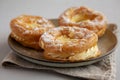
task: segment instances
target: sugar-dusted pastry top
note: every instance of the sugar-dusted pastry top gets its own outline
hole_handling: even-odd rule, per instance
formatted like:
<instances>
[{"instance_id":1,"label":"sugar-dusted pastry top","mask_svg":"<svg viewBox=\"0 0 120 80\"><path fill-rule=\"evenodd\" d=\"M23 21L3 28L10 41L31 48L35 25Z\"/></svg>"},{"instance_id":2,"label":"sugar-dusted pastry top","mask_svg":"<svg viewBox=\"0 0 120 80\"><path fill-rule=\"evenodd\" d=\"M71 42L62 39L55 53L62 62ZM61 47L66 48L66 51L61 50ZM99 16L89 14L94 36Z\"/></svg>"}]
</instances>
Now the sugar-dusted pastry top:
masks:
<instances>
[{"instance_id":1,"label":"sugar-dusted pastry top","mask_svg":"<svg viewBox=\"0 0 120 80\"><path fill-rule=\"evenodd\" d=\"M99 37L103 35L106 29L107 23L106 17L101 13L92 9L91 9L87 7L82 6L80 7L73 7L66 10L60 15L59 20L59 25L62 26L72 26L83 27L93 31L96 33L97 33L97 34Z\"/></svg>"},{"instance_id":2,"label":"sugar-dusted pastry top","mask_svg":"<svg viewBox=\"0 0 120 80\"><path fill-rule=\"evenodd\" d=\"M38 44L40 36L45 32L50 29L54 27L55 27L52 22L44 18L39 16L26 15L22 15L20 16L19 16L11 20L10 24L11 30L11 36L17 41L23 45L27 47L35 48L36 49L40 49L40 46Z\"/></svg>"},{"instance_id":3,"label":"sugar-dusted pastry top","mask_svg":"<svg viewBox=\"0 0 120 80\"><path fill-rule=\"evenodd\" d=\"M24 29L24 30L23 34L27 34L28 32L28 34L34 32L41 32L39 31L44 32L44 30L48 29L49 28L54 27L53 23L50 21L40 16L25 15L20 15L22 16L19 16L16 18L12 20L10 26L11 24L11 28L13 26Z\"/></svg>"},{"instance_id":4,"label":"sugar-dusted pastry top","mask_svg":"<svg viewBox=\"0 0 120 80\"><path fill-rule=\"evenodd\" d=\"M52 50L52 51L56 50L54 51L61 51L61 47L63 47L62 51L72 52L79 51L81 52L87 49L81 49L81 47L84 48L86 46L88 48L96 44L97 40L98 40L97 36L94 32L87 30L89 29L74 27L56 27L58 28L54 28L46 32L41 36L40 40L43 45L41 47L45 49L47 49L48 52L50 47ZM51 47L55 46L55 48L53 48ZM74 49L75 48L77 49Z\"/></svg>"}]
</instances>

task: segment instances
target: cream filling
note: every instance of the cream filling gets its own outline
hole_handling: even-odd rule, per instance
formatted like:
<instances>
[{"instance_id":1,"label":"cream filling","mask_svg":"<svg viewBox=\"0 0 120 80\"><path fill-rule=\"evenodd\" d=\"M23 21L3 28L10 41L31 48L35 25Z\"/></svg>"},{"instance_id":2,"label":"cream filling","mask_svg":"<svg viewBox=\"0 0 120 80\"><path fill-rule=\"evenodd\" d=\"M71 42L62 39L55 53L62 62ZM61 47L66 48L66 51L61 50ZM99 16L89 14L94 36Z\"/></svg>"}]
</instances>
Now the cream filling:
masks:
<instances>
[{"instance_id":1,"label":"cream filling","mask_svg":"<svg viewBox=\"0 0 120 80\"><path fill-rule=\"evenodd\" d=\"M70 41L74 41L76 39L71 39L68 37L64 35L59 37L56 39L58 42L64 43L63 44Z\"/></svg>"},{"instance_id":2,"label":"cream filling","mask_svg":"<svg viewBox=\"0 0 120 80\"><path fill-rule=\"evenodd\" d=\"M73 16L71 20L73 22L79 22L89 20L89 18L83 14L78 14L74 16Z\"/></svg>"},{"instance_id":3,"label":"cream filling","mask_svg":"<svg viewBox=\"0 0 120 80\"><path fill-rule=\"evenodd\" d=\"M98 47L96 44L95 46L94 46L90 48L86 51L84 51L80 53L71 53L71 56L70 54L66 54L62 53L62 54L57 53L59 54L55 53L47 53L48 56L52 58L61 59L76 60L74 61L80 60L84 60L94 57L98 55L98 50L99 52Z\"/></svg>"},{"instance_id":4,"label":"cream filling","mask_svg":"<svg viewBox=\"0 0 120 80\"><path fill-rule=\"evenodd\" d=\"M86 51L79 53L78 53L75 55L70 57L69 59L72 60L85 60L89 58L94 57L98 54L98 46L97 45L91 48Z\"/></svg>"}]
</instances>

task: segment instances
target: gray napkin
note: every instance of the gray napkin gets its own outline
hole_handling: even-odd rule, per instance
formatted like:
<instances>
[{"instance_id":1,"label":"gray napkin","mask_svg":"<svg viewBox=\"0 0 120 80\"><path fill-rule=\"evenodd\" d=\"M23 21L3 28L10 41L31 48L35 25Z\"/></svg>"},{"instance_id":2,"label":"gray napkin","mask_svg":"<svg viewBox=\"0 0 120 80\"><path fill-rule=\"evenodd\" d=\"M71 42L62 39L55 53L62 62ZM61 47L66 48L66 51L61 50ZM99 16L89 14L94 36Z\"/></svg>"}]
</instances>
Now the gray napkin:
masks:
<instances>
[{"instance_id":1,"label":"gray napkin","mask_svg":"<svg viewBox=\"0 0 120 80\"><path fill-rule=\"evenodd\" d=\"M66 75L72 76L75 77L88 79L91 80L89 79L102 80L115 80L115 74L116 70L115 61L115 54L113 53L101 61L94 64L93 64L86 66L81 67L69 68L60 68L48 67L32 63L25 60L14 54L12 53L15 53L11 51L3 60L2 63L3 66L16 66L24 68L35 69L39 70L43 69L45 70L49 70L59 73Z\"/></svg>"}]
</instances>

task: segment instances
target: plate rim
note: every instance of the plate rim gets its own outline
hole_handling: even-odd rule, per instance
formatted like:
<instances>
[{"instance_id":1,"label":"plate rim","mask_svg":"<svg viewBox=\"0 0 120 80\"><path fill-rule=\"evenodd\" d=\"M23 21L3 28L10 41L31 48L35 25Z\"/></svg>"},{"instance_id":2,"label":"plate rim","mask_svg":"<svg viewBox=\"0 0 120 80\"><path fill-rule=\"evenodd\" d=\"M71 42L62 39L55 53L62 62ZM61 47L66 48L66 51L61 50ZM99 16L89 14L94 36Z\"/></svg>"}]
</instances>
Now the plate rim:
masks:
<instances>
[{"instance_id":1,"label":"plate rim","mask_svg":"<svg viewBox=\"0 0 120 80\"><path fill-rule=\"evenodd\" d=\"M30 57L22 54L21 55L19 51L14 50L10 44L9 39L11 38L12 39L10 36L10 34L8 38L8 43L11 49L17 53L18 54L26 57L37 61L47 62L51 63L64 64L78 63L80 63L92 61L99 59L102 59L100 58L105 57L110 54L116 49L118 41L117 37L111 30L107 30L109 31L113 34L116 41L116 42L111 50L110 50L106 53L98 57L90 59L83 61L69 62L63 62L57 61L45 60L41 60Z\"/></svg>"}]
</instances>

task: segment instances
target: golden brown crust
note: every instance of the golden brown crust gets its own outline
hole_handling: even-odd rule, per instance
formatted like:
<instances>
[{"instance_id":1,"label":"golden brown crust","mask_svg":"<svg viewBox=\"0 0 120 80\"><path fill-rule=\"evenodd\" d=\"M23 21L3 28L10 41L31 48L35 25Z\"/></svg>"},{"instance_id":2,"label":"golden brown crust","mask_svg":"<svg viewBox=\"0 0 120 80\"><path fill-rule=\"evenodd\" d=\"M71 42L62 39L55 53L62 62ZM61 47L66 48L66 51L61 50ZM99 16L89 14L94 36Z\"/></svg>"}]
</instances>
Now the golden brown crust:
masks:
<instances>
[{"instance_id":1,"label":"golden brown crust","mask_svg":"<svg viewBox=\"0 0 120 80\"><path fill-rule=\"evenodd\" d=\"M107 23L105 16L101 13L93 10L89 8L83 6L79 7L80 8L74 7L70 8L63 12L64 13L60 15L59 20L59 22L58 20L60 26L72 26L70 27L75 26L85 28L86 28L95 32L95 34L96 32L98 36L101 37L104 33L106 29Z\"/></svg>"},{"instance_id":2,"label":"golden brown crust","mask_svg":"<svg viewBox=\"0 0 120 80\"><path fill-rule=\"evenodd\" d=\"M50 53L54 53L53 57L56 54L62 55L66 56L65 55L69 56L73 53L78 54L76 53L80 53L87 50L92 47L96 45L98 40L98 39L97 35L93 32L85 28L71 27L56 27L58 28L54 28L44 33L41 37L39 41L39 46L40 44L41 48L43 48L45 52L44 51L44 55L46 59L50 59L50 58L48 57L51 57L51 58L51 59L53 59L55 59L50 56L47 55ZM56 58L55 60L57 60ZM62 58L61 60L63 60Z\"/></svg>"},{"instance_id":3,"label":"golden brown crust","mask_svg":"<svg viewBox=\"0 0 120 80\"><path fill-rule=\"evenodd\" d=\"M24 46L27 47L33 48L37 50L41 50L40 46L38 44L40 43L36 42L30 41L24 39L17 36L13 33L11 33L10 36L18 42Z\"/></svg>"},{"instance_id":4,"label":"golden brown crust","mask_svg":"<svg viewBox=\"0 0 120 80\"><path fill-rule=\"evenodd\" d=\"M20 16L17 16L19 17L13 19L12 21L11 19L10 25L12 32L11 31L11 36L17 41L23 45L27 47L30 47L38 50L42 48L39 47L39 44L38 44L40 36L46 31L54 27L54 25L52 24L53 23L44 18L39 16L23 15Z\"/></svg>"}]
</instances>

